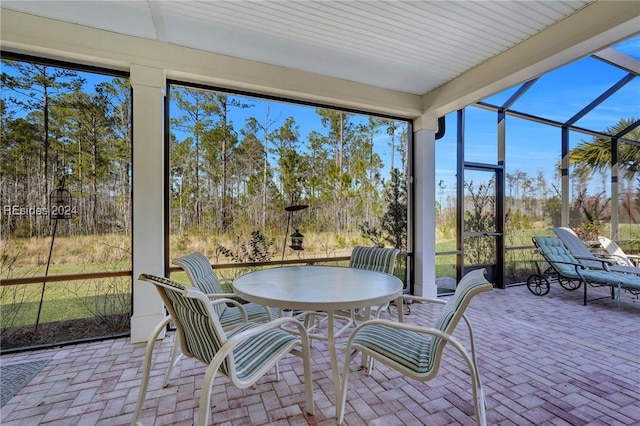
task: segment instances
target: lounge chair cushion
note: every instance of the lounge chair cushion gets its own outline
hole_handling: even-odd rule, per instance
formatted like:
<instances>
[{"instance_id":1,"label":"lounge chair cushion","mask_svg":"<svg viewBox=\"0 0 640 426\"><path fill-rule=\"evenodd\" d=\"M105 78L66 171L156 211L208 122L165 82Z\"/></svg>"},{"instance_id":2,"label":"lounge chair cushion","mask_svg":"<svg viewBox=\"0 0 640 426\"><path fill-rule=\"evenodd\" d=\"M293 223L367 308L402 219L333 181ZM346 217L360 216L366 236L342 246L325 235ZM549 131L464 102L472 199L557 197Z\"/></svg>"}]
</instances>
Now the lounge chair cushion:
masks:
<instances>
[{"instance_id":1,"label":"lounge chair cushion","mask_svg":"<svg viewBox=\"0 0 640 426\"><path fill-rule=\"evenodd\" d=\"M634 274L630 274L600 269L591 269L579 266L576 268L579 264L573 255L571 255L564 244L559 238L549 237L536 237L536 243L540 251L550 263L552 263L557 272L567 278L580 280L584 279L588 282L598 283L610 285L619 285L624 288L635 290L640 290L640 276Z\"/></svg>"}]
</instances>

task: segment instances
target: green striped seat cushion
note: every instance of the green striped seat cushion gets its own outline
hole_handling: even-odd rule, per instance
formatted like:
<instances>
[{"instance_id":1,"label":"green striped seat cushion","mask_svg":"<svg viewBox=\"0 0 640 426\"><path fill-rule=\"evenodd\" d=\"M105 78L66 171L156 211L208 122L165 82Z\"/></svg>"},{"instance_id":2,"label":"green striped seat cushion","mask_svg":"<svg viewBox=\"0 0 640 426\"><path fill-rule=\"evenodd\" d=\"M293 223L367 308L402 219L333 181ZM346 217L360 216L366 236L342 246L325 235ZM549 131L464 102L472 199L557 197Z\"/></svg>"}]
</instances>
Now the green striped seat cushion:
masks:
<instances>
[{"instance_id":1,"label":"green striped seat cushion","mask_svg":"<svg viewBox=\"0 0 640 426\"><path fill-rule=\"evenodd\" d=\"M442 351L444 341L440 337L418 333L383 324L372 324L363 326L354 337L353 344L380 354L418 374L425 374L437 367L435 363L439 356L438 351ZM460 280L452 297L442 309L433 327L451 336L472 297L479 292L491 290L492 286L484 279L484 270L475 270L468 273Z\"/></svg>"},{"instance_id":2,"label":"green striped seat cushion","mask_svg":"<svg viewBox=\"0 0 640 426\"><path fill-rule=\"evenodd\" d=\"M294 335L281 329L276 328L268 330L246 340L233 349L233 353L236 370L236 376L241 380L246 380L272 359L271 355L285 351L289 351L292 347L299 343L300 339ZM260 326L260 324L252 323L246 323L229 333L230 337L245 330Z\"/></svg>"},{"instance_id":3,"label":"green striped seat cushion","mask_svg":"<svg viewBox=\"0 0 640 426\"><path fill-rule=\"evenodd\" d=\"M418 374L422 374L427 372L433 368L433 358L431 355L431 348L432 340L431 336L426 336L410 331L379 324L373 324L364 327L358 331L353 340L353 345L363 347L380 354L398 364Z\"/></svg>"}]
</instances>

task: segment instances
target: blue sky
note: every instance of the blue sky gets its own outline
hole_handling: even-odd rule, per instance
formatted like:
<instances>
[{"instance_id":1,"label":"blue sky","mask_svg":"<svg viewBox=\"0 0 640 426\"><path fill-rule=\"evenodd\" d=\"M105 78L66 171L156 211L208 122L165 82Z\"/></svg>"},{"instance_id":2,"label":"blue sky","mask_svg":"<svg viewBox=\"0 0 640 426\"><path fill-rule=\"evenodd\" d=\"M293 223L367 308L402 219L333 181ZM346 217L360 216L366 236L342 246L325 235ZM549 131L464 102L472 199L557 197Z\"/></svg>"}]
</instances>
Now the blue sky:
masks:
<instances>
[{"instance_id":1,"label":"blue sky","mask_svg":"<svg viewBox=\"0 0 640 426\"><path fill-rule=\"evenodd\" d=\"M628 73L596 59L587 57L546 74L514 105L513 109L557 121L564 122ZM512 117L507 118L507 174L522 170L533 177L542 171L552 182L556 162L559 158L560 129ZM248 109L233 108L230 115L237 131L243 127L246 119L252 115L262 121L270 104L270 116L278 119L278 123L273 125L273 129L279 127L287 117L293 116L299 128L301 141L306 142L308 134L313 130L324 132L314 107L255 99L250 101L255 107ZM620 118L640 118L640 78L636 78L575 124L581 127L597 130L603 130L616 124ZM496 113L475 108L467 108L466 115L467 137L467 160L496 164ZM436 182L442 179L445 184L447 196L455 193L456 112L447 115L447 132L444 138L437 142L437 159ZM640 35L614 46L615 49L640 61ZM381 155L388 171L390 160L389 136L382 132L375 140L375 149ZM484 99L489 103L502 104L520 85ZM591 136L572 132L571 137L571 147L583 140L590 140ZM88 79L92 85L105 80L101 76L93 75ZM399 158L396 154L396 167L399 167Z\"/></svg>"},{"instance_id":2,"label":"blue sky","mask_svg":"<svg viewBox=\"0 0 640 426\"><path fill-rule=\"evenodd\" d=\"M614 84L627 75L627 72L591 57L587 57L559 68L544 75L513 105L512 109L559 122L565 122ZM507 138L506 166L508 173L523 171L533 178L541 171L549 182L554 182L555 166L560 158L560 128L508 116L506 124ZM640 78L638 76L592 111L576 122L577 126L598 131L603 131L613 126L622 118L640 118ZM476 108L466 108L466 139L467 149L465 156L468 161L496 164L497 157L496 144L497 135L496 124L496 113ZM447 114L447 135L437 142L437 160L436 181L442 180L446 186L445 196L455 195L456 114ZM640 61L640 35L612 47ZM484 99L489 103L499 105L506 101L517 89L519 85ZM588 142L593 137L582 133L570 132L570 147L574 147L583 140ZM601 178L596 176L590 190L601 191Z\"/></svg>"}]
</instances>

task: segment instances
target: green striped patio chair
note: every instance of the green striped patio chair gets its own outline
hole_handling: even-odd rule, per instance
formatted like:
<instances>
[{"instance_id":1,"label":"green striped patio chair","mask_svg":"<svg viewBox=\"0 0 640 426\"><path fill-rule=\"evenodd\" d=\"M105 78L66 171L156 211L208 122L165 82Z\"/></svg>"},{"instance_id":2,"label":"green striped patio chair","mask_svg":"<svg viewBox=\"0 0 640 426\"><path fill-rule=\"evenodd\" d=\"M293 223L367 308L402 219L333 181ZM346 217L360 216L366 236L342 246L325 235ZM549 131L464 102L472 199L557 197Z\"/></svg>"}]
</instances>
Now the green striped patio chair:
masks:
<instances>
[{"instance_id":1,"label":"green striped patio chair","mask_svg":"<svg viewBox=\"0 0 640 426\"><path fill-rule=\"evenodd\" d=\"M191 284L205 294L212 302L213 308L224 330L230 330L248 321L259 322L269 321L282 316L281 310L254 303L241 303L234 293L225 293L208 259L201 252L195 252L188 255L174 259L173 263L185 271ZM167 370L164 381L164 387L168 385L173 367L181 360L182 356L179 351L177 339L171 354L171 367ZM278 365L275 371L279 374Z\"/></svg>"},{"instance_id":2,"label":"green striped patio chair","mask_svg":"<svg viewBox=\"0 0 640 426\"><path fill-rule=\"evenodd\" d=\"M280 310L276 308L271 308L255 303L241 303L237 301L237 296L233 293L225 293L209 261L206 256L199 252L195 252L185 256L177 258L173 260L174 264L181 267L186 273L192 285L207 295L211 300L226 299L226 303L218 303L213 306L224 329L227 330L236 326L241 322L252 321L269 321L282 316ZM229 303L235 306L228 306Z\"/></svg>"},{"instance_id":3,"label":"green striped patio chair","mask_svg":"<svg viewBox=\"0 0 640 426\"><path fill-rule=\"evenodd\" d=\"M353 268L371 270L393 274L395 267L395 261L400 251L398 248L371 247L357 246L353 248L350 260L349 267Z\"/></svg>"},{"instance_id":4,"label":"green striped patio chair","mask_svg":"<svg viewBox=\"0 0 640 426\"><path fill-rule=\"evenodd\" d=\"M350 364L358 352L384 364L408 377L421 381L430 380L437 375L445 345L450 344L462 355L469 370L476 421L478 425L486 425L485 402L476 358L473 332L470 321L464 313L472 298L479 293L492 290L492 286L484 277L485 270L479 269L467 273L460 281L453 296L443 307L433 327L426 327L380 319L375 319L362 323L355 328L350 335L345 348L345 357L341 393L338 403L338 420L340 424L344 420ZM461 318L465 320L469 332L471 355L453 333ZM431 300L413 296L403 296L415 301L431 302Z\"/></svg>"},{"instance_id":5,"label":"green striped patio chair","mask_svg":"<svg viewBox=\"0 0 640 426\"><path fill-rule=\"evenodd\" d=\"M355 246L352 251L349 264L349 268L363 269L386 273L393 274L395 269L396 259L400 252L398 248ZM352 310L351 316L354 321L359 320L368 320L372 315L376 318L380 318L381 313L386 310L390 315L390 301L380 306L373 306L364 310ZM366 368L369 375L374 367L374 360L363 357L362 366Z\"/></svg>"},{"instance_id":6,"label":"green striped patio chair","mask_svg":"<svg viewBox=\"0 0 640 426\"><path fill-rule=\"evenodd\" d=\"M291 353L302 357L303 363L307 413L314 415L314 409L309 339L304 326L298 321L292 318L279 318L264 324L250 322L242 324L229 332L225 332L207 296L197 289L165 278L142 273L138 279L155 285L169 313L168 317L161 321L152 333L147 343L140 391L131 425L141 425L140 416L149 383L150 373L156 339L165 329L170 320L176 325L176 338L184 355L198 360L208 365L203 381L199 402L198 426L208 425L213 382L218 373L228 377L232 384L242 389L252 386L285 356ZM283 324L297 329L295 335L282 329Z\"/></svg>"},{"instance_id":7,"label":"green striped patio chair","mask_svg":"<svg viewBox=\"0 0 640 426\"><path fill-rule=\"evenodd\" d=\"M349 268L363 269L386 273L393 274L395 267L396 259L401 250L394 248L372 247L357 246L353 248L349 264ZM389 310L389 303L379 306L372 306L366 309L352 309L346 314L349 318L339 315L338 318L345 318L349 319L354 323L359 320L366 320L370 318L372 311L378 319L382 311ZM305 323L308 327L314 320L321 321L326 318L326 314L318 312L305 312ZM371 364L368 371L372 368Z\"/></svg>"},{"instance_id":8,"label":"green striped patio chair","mask_svg":"<svg viewBox=\"0 0 640 426\"><path fill-rule=\"evenodd\" d=\"M400 252L400 250L396 248L372 247L357 246L353 248L349 263L349 267L359 269L364 269L393 274L395 269L396 259ZM384 305L371 307L371 311L375 312L375 317L379 319L381 311L389 309L389 302ZM361 319L369 319L368 316L362 317L361 315ZM363 315L367 315L366 311Z\"/></svg>"}]
</instances>

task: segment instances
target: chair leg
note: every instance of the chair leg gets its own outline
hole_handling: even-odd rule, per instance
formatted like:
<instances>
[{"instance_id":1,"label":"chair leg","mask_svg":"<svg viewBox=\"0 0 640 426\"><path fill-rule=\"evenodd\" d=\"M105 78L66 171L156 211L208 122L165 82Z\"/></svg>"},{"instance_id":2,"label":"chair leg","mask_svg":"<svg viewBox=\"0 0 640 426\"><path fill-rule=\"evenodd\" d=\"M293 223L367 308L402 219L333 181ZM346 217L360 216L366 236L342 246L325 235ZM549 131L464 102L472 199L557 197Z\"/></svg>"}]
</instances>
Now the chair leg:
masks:
<instances>
[{"instance_id":1,"label":"chair leg","mask_svg":"<svg viewBox=\"0 0 640 426\"><path fill-rule=\"evenodd\" d=\"M177 330L174 336L174 345L171 351L170 359L170 363L165 376L163 383L163 388L168 386L171 374L174 368L177 364L182 358L184 354L177 355L179 348L179 338Z\"/></svg>"},{"instance_id":2,"label":"chair leg","mask_svg":"<svg viewBox=\"0 0 640 426\"><path fill-rule=\"evenodd\" d=\"M374 368L374 359L371 357L369 357L368 360L367 372L367 376L370 376L372 371Z\"/></svg>"},{"instance_id":3,"label":"chair leg","mask_svg":"<svg viewBox=\"0 0 640 426\"><path fill-rule=\"evenodd\" d=\"M348 388L349 365L354 356L349 355L350 345L346 349L347 356L345 358L345 362L343 368L343 372L342 381L340 389L340 395L336 395L336 416L338 424L339 425L343 423L344 419L346 400L347 386Z\"/></svg>"},{"instance_id":4,"label":"chair leg","mask_svg":"<svg viewBox=\"0 0 640 426\"><path fill-rule=\"evenodd\" d=\"M472 396L474 400L474 405L476 420L476 424L479 426L486 426L486 405L484 395L484 391L482 388L478 370L469 356L461 353L466 360L470 371L472 390Z\"/></svg>"},{"instance_id":5,"label":"chair leg","mask_svg":"<svg viewBox=\"0 0 640 426\"><path fill-rule=\"evenodd\" d=\"M349 375L350 365L359 352L364 356L363 352L359 350L353 350L351 346L351 340L349 340L345 348L345 361L344 361L342 377L339 393L336 397L336 418L339 426L344 420L344 418Z\"/></svg>"},{"instance_id":6,"label":"chair leg","mask_svg":"<svg viewBox=\"0 0 640 426\"><path fill-rule=\"evenodd\" d=\"M375 317L375 319L379 319L383 306L379 306L375 306L375 311L372 307L368 307L364 309L362 317L364 318L363 321L369 320L375 312ZM362 353L361 358L361 368L366 370L367 375L371 375L370 374L373 368L373 360L369 357L366 354ZM354 325L358 325L357 324L354 320Z\"/></svg>"},{"instance_id":7,"label":"chair leg","mask_svg":"<svg viewBox=\"0 0 640 426\"><path fill-rule=\"evenodd\" d=\"M210 413L210 405L213 383L222 360L217 354L207 368L202 384L198 413L198 426L207 426Z\"/></svg>"},{"instance_id":8,"label":"chair leg","mask_svg":"<svg viewBox=\"0 0 640 426\"><path fill-rule=\"evenodd\" d=\"M311 341L306 334L303 334L301 341L302 348L301 353L303 364L306 404L306 412L310 415L315 415L315 406L313 396L313 387L312 374L311 357L310 353L311 349Z\"/></svg>"},{"instance_id":9,"label":"chair leg","mask_svg":"<svg viewBox=\"0 0 640 426\"><path fill-rule=\"evenodd\" d=\"M138 422L142 409L146 395L150 376L150 372L152 361L152 356L156 341L161 332L163 331L172 317L168 317L158 325L147 342L143 367L143 372L139 394L131 424L133 426L140 424Z\"/></svg>"},{"instance_id":10,"label":"chair leg","mask_svg":"<svg viewBox=\"0 0 640 426\"><path fill-rule=\"evenodd\" d=\"M482 426L486 426L486 401L484 395L484 390L481 386L478 389L478 399L477 403L478 409L477 416L478 414L479 419L478 423Z\"/></svg>"},{"instance_id":11,"label":"chair leg","mask_svg":"<svg viewBox=\"0 0 640 426\"><path fill-rule=\"evenodd\" d=\"M371 357L367 357L363 354L362 353L363 361L364 363L365 359L365 358L369 358L366 360L367 364L367 376L370 376L372 371L373 371L374 367L375 360ZM380 319L381 314L383 309L384 304L383 306L379 306L375 317L376 319ZM386 302L386 309L388 312L390 316L391 314L390 302Z\"/></svg>"}]
</instances>

